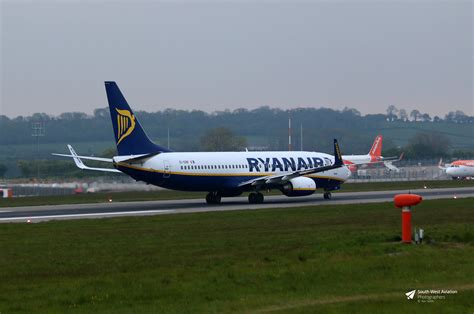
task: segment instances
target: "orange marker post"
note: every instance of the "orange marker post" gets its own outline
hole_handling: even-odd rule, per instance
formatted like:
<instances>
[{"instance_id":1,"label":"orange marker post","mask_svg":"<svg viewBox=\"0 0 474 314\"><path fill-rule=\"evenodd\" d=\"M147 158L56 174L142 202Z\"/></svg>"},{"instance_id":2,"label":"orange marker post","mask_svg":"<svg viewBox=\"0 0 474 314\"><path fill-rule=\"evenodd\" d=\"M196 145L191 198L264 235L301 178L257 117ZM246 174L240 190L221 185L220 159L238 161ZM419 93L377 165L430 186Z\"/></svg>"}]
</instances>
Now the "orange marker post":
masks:
<instances>
[{"instance_id":1,"label":"orange marker post","mask_svg":"<svg viewBox=\"0 0 474 314\"><path fill-rule=\"evenodd\" d=\"M411 237L412 233L411 222L411 206L414 206L418 204L422 201L422 197L420 195L412 194L399 194L394 197L394 202L395 206L402 209L402 242L404 243L411 244Z\"/></svg>"}]
</instances>

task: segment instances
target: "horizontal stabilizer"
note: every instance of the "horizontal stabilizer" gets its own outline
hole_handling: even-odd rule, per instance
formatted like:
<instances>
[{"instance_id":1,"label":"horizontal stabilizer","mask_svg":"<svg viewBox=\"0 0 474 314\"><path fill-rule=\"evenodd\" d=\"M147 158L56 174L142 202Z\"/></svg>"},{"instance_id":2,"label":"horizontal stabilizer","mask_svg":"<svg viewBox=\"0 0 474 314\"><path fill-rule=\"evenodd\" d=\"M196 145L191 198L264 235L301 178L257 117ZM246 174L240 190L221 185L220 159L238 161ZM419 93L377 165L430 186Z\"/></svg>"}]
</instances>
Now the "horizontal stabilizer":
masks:
<instances>
[{"instance_id":1,"label":"horizontal stabilizer","mask_svg":"<svg viewBox=\"0 0 474 314\"><path fill-rule=\"evenodd\" d=\"M66 157L75 158L75 157L88 160L91 160L104 162L108 162L112 163L113 161L113 159L109 158L105 158L89 156L81 156L75 155L77 156L72 155L55 153L52 153L52 155Z\"/></svg>"},{"instance_id":2,"label":"horizontal stabilizer","mask_svg":"<svg viewBox=\"0 0 474 314\"><path fill-rule=\"evenodd\" d=\"M78 156L71 145L67 144L69 145L67 145L71 153L71 155L53 153L53 155L67 157L73 158L74 161L77 167L84 170L89 170L107 172L122 173L119 170L111 168L105 168L91 167L87 166L82 162L81 158L85 159L98 161L105 162L113 162L113 160L109 158L105 158L86 156Z\"/></svg>"}]
</instances>

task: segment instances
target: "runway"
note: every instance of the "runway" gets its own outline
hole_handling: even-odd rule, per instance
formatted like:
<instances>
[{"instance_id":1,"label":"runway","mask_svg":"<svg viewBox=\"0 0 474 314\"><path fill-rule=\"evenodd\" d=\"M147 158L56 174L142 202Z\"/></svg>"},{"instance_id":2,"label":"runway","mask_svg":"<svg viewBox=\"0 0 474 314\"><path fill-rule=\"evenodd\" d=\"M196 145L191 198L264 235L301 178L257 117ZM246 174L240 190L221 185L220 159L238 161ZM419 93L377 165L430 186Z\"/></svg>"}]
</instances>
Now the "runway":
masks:
<instances>
[{"instance_id":1,"label":"runway","mask_svg":"<svg viewBox=\"0 0 474 314\"><path fill-rule=\"evenodd\" d=\"M408 190L394 190L390 191L364 192L349 192L333 193L333 200L323 200L321 193L307 197L291 198L284 196L265 196L265 204L248 204L247 197L224 198L220 205L207 205L203 199L172 200L137 202L86 204L38 206L0 208L0 222L38 222L52 220L100 218L128 216L137 216L171 214L241 210L252 210L270 208L280 208L314 206L346 204L355 204L393 201L393 195L401 193L408 193ZM421 194L425 200L433 199L474 197L474 186L464 188L452 188L411 190L411 193Z\"/></svg>"}]
</instances>

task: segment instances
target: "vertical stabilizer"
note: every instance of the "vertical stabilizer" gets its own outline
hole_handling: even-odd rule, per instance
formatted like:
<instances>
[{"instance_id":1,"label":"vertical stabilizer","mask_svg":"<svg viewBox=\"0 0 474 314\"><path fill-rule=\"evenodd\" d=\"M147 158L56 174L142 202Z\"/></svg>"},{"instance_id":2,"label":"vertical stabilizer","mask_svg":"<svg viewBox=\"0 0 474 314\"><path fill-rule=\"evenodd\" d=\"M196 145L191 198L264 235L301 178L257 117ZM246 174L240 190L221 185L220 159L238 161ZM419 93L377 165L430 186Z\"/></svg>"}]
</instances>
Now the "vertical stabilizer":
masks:
<instances>
[{"instance_id":1,"label":"vertical stabilizer","mask_svg":"<svg viewBox=\"0 0 474 314\"><path fill-rule=\"evenodd\" d=\"M378 135L375 139L369 154L372 157L380 157L382 153L382 142L383 138L382 135Z\"/></svg>"},{"instance_id":2,"label":"vertical stabilizer","mask_svg":"<svg viewBox=\"0 0 474 314\"><path fill-rule=\"evenodd\" d=\"M114 81L106 81L105 85L109 106L114 132L118 155L128 155L149 154L169 151L165 148L157 145L150 140L141 126L117 85Z\"/></svg>"}]
</instances>

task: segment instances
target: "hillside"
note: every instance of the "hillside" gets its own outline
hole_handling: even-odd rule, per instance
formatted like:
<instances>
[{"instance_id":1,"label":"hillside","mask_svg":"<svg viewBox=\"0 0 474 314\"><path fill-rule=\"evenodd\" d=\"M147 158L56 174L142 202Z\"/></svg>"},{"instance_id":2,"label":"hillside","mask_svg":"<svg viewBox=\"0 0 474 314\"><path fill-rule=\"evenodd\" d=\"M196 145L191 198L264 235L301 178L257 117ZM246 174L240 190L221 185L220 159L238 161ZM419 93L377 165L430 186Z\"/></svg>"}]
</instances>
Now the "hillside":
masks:
<instances>
[{"instance_id":1,"label":"hillside","mask_svg":"<svg viewBox=\"0 0 474 314\"><path fill-rule=\"evenodd\" d=\"M169 129L171 149L178 151L198 151L203 149L200 145L200 140L207 130L223 126L232 130L234 134L246 138L248 149L286 150L288 139L288 117L291 116L293 125L293 148L300 149L300 126L303 125L304 132L303 149L332 152L332 138L338 138L345 154L363 154L367 153L375 136L381 133L384 137L384 151L393 151L398 147L403 147L418 133L434 134L448 138L450 151L459 150L470 152L474 150L474 117L466 117L462 121L447 117L433 121L403 121L396 119L389 121L390 116L381 114L361 116L354 108L338 111L326 108L302 108L290 110L284 110L266 107L261 107L254 110L238 109L239 110L208 113L201 111L188 111L168 109L152 113L144 112L136 112L137 117L151 138L166 147L167 143L167 134ZM96 109L93 116L88 116L83 113L65 113L57 117L52 117L45 114L36 114L30 117L19 117L12 119L0 115L0 162L14 168L17 160L52 159L51 152L66 152L66 144L72 144L80 154L99 154L106 150L114 147L114 141L108 108ZM44 136L39 137L39 146L36 138L32 136L32 127L39 120L44 128Z\"/></svg>"}]
</instances>

